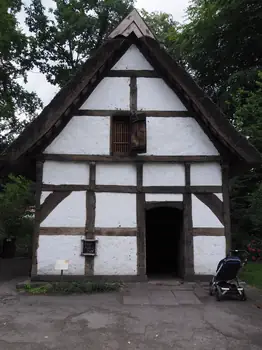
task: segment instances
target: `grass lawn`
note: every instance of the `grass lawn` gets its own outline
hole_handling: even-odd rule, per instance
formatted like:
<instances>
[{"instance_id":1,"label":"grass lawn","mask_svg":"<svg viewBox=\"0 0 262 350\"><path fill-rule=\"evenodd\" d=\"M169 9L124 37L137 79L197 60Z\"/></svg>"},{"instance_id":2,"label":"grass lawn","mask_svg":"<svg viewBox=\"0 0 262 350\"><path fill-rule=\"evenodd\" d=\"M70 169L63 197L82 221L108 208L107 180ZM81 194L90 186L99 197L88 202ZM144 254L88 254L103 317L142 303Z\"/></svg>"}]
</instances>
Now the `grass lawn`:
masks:
<instances>
[{"instance_id":1,"label":"grass lawn","mask_svg":"<svg viewBox=\"0 0 262 350\"><path fill-rule=\"evenodd\" d=\"M253 286L262 289L262 263L260 263L248 262L246 266L243 269L240 275L240 279L243 281L244 281L251 286Z\"/></svg>"}]
</instances>

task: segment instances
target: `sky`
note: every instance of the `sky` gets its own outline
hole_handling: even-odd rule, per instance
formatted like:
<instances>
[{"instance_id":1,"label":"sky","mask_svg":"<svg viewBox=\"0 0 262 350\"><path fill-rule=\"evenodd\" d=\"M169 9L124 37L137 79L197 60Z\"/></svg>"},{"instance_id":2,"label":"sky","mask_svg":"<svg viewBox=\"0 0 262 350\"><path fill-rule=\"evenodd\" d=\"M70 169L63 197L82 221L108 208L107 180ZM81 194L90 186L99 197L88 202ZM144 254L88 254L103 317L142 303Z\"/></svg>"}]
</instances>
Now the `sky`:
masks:
<instances>
[{"instance_id":1,"label":"sky","mask_svg":"<svg viewBox=\"0 0 262 350\"><path fill-rule=\"evenodd\" d=\"M149 12L157 11L160 12L166 12L172 14L175 21L182 23L185 19L185 11L189 4L191 0L136 0L136 7L138 10L143 8ZM44 106L47 105L58 91L58 87L52 85L46 81L45 76L37 71L37 69L32 70L34 71L28 73L28 81L25 87L30 91L36 92L43 102ZM43 5L49 8L53 1L49 0L42 0ZM22 14L20 17L21 24L23 27L23 21L24 17ZM26 0L25 3L30 3L30 0Z\"/></svg>"}]
</instances>

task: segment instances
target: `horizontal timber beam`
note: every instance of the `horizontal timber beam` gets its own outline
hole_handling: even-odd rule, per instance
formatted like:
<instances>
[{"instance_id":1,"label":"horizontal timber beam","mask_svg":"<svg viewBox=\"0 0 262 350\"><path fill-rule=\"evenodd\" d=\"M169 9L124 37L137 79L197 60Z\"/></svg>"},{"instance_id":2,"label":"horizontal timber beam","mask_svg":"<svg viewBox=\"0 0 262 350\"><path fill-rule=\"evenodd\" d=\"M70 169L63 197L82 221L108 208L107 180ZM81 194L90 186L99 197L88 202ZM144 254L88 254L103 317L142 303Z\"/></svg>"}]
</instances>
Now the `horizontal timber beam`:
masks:
<instances>
[{"instance_id":1,"label":"horizontal timber beam","mask_svg":"<svg viewBox=\"0 0 262 350\"><path fill-rule=\"evenodd\" d=\"M39 234L42 235L80 235L85 236L85 227L40 227Z\"/></svg>"},{"instance_id":2,"label":"horizontal timber beam","mask_svg":"<svg viewBox=\"0 0 262 350\"><path fill-rule=\"evenodd\" d=\"M223 236L225 235L225 231L224 228L193 228L193 236Z\"/></svg>"},{"instance_id":3,"label":"horizontal timber beam","mask_svg":"<svg viewBox=\"0 0 262 350\"><path fill-rule=\"evenodd\" d=\"M41 235L72 235L85 236L85 227L41 227L39 231L40 236ZM117 228L94 228L93 236L136 236L137 234L137 229L135 228L128 228L122 227L124 228L115 227Z\"/></svg>"},{"instance_id":4,"label":"horizontal timber beam","mask_svg":"<svg viewBox=\"0 0 262 350\"><path fill-rule=\"evenodd\" d=\"M160 77L158 73L153 70L112 70L108 72L107 76L110 77L136 77L153 78L158 78Z\"/></svg>"},{"instance_id":5,"label":"horizontal timber beam","mask_svg":"<svg viewBox=\"0 0 262 350\"><path fill-rule=\"evenodd\" d=\"M99 117L110 116L130 116L131 112L130 110L97 110L79 109L78 111L74 113L74 115L79 116L95 116ZM191 113L187 111L167 111L147 110L138 110L137 113L140 113L148 117L192 117Z\"/></svg>"},{"instance_id":6,"label":"horizontal timber beam","mask_svg":"<svg viewBox=\"0 0 262 350\"><path fill-rule=\"evenodd\" d=\"M193 186L187 188L184 186L143 186L141 190L138 190L137 186L108 185L97 185L93 188L95 192L104 192L127 193L135 193L139 192L148 193L171 193L175 194L192 193L222 193L222 186L199 186L201 187ZM63 191L85 191L90 190L89 185L58 185L42 184L42 191L54 191L58 192Z\"/></svg>"},{"instance_id":7,"label":"horizontal timber beam","mask_svg":"<svg viewBox=\"0 0 262 350\"><path fill-rule=\"evenodd\" d=\"M61 161L69 161L98 162L141 162L139 161L146 162L163 162L170 163L168 162L175 163L188 163L193 162L191 163L202 162L221 162L221 156L199 156L195 155L189 156L158 156L154 155L142 156L121 156L99 155L88 155L66 154L43 154L39 157L44 160Z\"/></svg>"}]
</instances>

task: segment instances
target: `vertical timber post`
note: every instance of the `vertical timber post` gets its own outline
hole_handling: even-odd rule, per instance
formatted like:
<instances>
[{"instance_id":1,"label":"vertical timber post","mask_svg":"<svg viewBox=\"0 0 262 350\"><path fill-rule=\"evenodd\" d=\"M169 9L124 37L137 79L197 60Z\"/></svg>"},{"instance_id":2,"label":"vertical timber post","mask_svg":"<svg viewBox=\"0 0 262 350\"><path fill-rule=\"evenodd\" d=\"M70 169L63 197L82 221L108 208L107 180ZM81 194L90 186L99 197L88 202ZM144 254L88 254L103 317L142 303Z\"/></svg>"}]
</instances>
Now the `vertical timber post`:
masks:
<instances>
[{"instance_id":1,"label":"vertical timber post","mask_svg":"<svg viewBox=\"0 0 262 350\"><path fill-rule=\"evenodd\" d=\"M35 219L34 232L32 248L32 262L31 277L32 277L37 275L37 253L39 242L39 234L41 218L41 194L42 190L43 170L44 161L37 160L36 163L36 176L35 197Z\"/></svg>"},{"instance_id":2,"label":"vertical timber post","mask_svg":"<svg viewBox=\"0 0 262 350\"><path fill-rule=\"evenodd\" d=\"M192 208L192 195L190 189L191 180L190 177L190 163L185 163L185 184L186 192L183 196L184 212L184 279L192 278L194 274L194 262L193 241L193 231Z\"/></svg>"},{"instance_id":3,"label":"vertical timber post","mask_svg":"<svg viewBox=\"0 0 262 350\"><path fill-rule=\"evenodd\" d=\"M96 203L95 190L96 168L96 163L92 161L89 165L89 190L87 190L86 195L86 222L85 237L90 239L94 239L95 219ZM85 256L85 275L92 276L94 273L94 257L92 256Z\"/></svg>"},{"instance_id":4,"label":"vertical timber post","mask_svg":"<svg viewBox=\"0 0 262 350\"><path fill-rule=\"evenodd\" d=\"M223 201L223 208L224 224L224 228L226 243L226 253L230 253L229 252L231 248L231 229L230 208L230 204L229 183L229 169L228 164L223 163L222 166L222 181Z\"/></svg>"}]
</instances>

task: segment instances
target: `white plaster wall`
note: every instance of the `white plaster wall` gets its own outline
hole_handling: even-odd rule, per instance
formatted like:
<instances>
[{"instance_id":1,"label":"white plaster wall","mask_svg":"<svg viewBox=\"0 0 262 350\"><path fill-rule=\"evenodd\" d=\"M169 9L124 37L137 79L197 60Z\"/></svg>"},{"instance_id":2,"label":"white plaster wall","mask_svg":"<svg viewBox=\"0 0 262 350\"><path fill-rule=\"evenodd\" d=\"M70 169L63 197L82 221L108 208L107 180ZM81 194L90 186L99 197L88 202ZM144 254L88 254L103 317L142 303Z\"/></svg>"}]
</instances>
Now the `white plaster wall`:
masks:
<instances>
[{"instance_id":1,"label":"white plaster wall","mask_svg":"<svg viewBox=\"0 0 262 350\"><path fill-rule=\"evenodd\" d=\"M51 195L52 191L42 191L41 194L40 200L40 204L43 204L45 200L49 195L50 193Z\"/></svg>"},{"instance_id":2,"label":"white plaster wall","mask_svg":"<svg viewBox=\"0 0 262 350\"><path fill-rule=\"evenodd\" d=\"M81 239L85 237L80 236L60 235L39 235L39 246L37 252L37 259L38 263L37 268L37 273L41 275L60 275L61 271L56 271L55 268L56 260L69 260L69 267L68 271L64 271L64 275L84 275L85 271L85 259L81 255Z\"/></svg>"},{"instance_id":3,"label":"white plaster wall","mask_svg":"<svg viewBox=\"0 0 262 350\"><path fill-rule=\"evenodd\" d=\"M183 201L183 195L181 194L155 194L147 193L146 192L145 197L146 202L176 202Z\"/></svg>"},{"instance_id":4,"label":"white plaster wall","mask_svg":"<svg viewBox=\"0 0 262 350\"><path fill-rule=\"evenodd\" d=\"M61 184L78 184L89 185L89 164L78 162L65 162L49 161L45 161L43 169L43 183L48 184L60 185Z\"/></svg>"},{"instance_id":5,"label":"white plaster wall","mask_svg":"<svg viewBox=\"0 0 262 350\"><path fill-rule=\"evenodd\" d=\"M220 237L212 236L196 236L193 238L194 260L194 268L195 274L213 275L216 271L217 265L221 259L225 258L226 250L226 241L224 236L218 236Z\"/></svg>"},{"instance_id":6,"label":"white plaster wall","mask_svg":"<svg viewBox=\"0 0 262 350\"><path fill-rule=\"evenodd\" d=\"M136 217L136 194L124 193L96 193L96 210L95 227L127 227L131 228L137 226Z\"/></svg>"},{"instance_id":7,"label":"white plaster wall","mask_svg":"<svg viewBox=\"0 0 262 350\"><path fill-rule=\"evenodd\" d=\"M103 79L98 85L81 107L80 109L110 110L114 110L118 109L129 110L130 92L130 88L129 86L130 82L130 78L120 77L117 78L113 77L109 77Z\"/></svg>"},{"instance_id":8,"label":"white plaster wall","mask_svg":"<svg viewBox=\"0 0 262 350\"><path fill-rule=\"evenodd\" d=\"M102 117L80 116L74 116L65 127L62 131L45 150L44 153L71 154L84 154L105 155L109 155L110 151L110 117Z\"/></svg>"},{"instance_id":9,"label":"white plaster wall","mask_svg":"<svg viewBox=\"0 0 262 350\"><path fill-rule=\"evenodd\" d=\"M153 68L146 59L140 51L135 45L132 45L127 51L115 65L112 69L113 70L153 70Z\"/></svg>"},{"instance_id":10,"label":"white plaster wall","mask_svg":"<svg viewBox=\"0 0 262 350\"><path fill-rule=\"evenodd\" d=\"M192 195L192 211L193 223L193 227L198 228L206 228L204 227L213 228L221 228L225 227L223 225L218 219L212 211L201 201L194 195Z\"/></svg>"},{"instance_id":11,"label":"white plaster wall","mask_svg":"<svg viewBox=\"0 0 262 350\"><path fill-rule=\"evenodd\" d=\"M187 118L179 117L170 118L158 117L147 117L147 154L150 155L218 155L219 153L194 118L186 117Z\"/></svg>"},{"instance_id":12,"label":"white plaster wall","mask_svg":"<svg viewBox=\"0 0 262 350\"><path fill-rule=\"evenodd\" d=\"M216 196L222 201L223 201L223 194L221 193L215 193Z\"/></svg>"},{"instance_id":13,"label":"white plaster wall","mask_svg":"<svg viewBox=\"0 0 262 350\"><path fill-rule=\"evenodd\" d=\"M221 167L219 163L199 163L195 164L191 164L191 185L196 186L222 186L222 178Z\"/></svg>"},{"instance_id":14,"label":"white plaster wall","mask_svg":"<svg viewBox=\"0 0 262 350\"><path fill-rule=\"evenodd\" d=\"M94 275L137 275L137 246L136 237L118 237L100 236L96 236L97 241L97 255L94 260Z\"/></svg>"},{"instance_id":15,"label":"white plaster wall","mask_svg":"<svg viewBox=\"0 0 262 350\"><path fill-rule=\"evenodd\" d=\"M99 164L99 162L96 166L96 184L101 185L136 185L136 166L132 164L123 164L117 163L113 164L111 163L103 164Z\"/></svg>"},{"instance_id":16,"label":"white plaster wall","mask_svg":"<svg viewBox=\"0 0 262 350\"><path fill-rule=\"evenodd\" d=\"M143 169L143 186L185 186L185 170L183 165L179 164L157 164L147 163L149 164L144 164Z\"/></svg>"},{"instance_id":17,"label":"white plaster wall","mask_svg":"<svg viewBox=\"0 0 262 350\"><path fill-rule=\"evenodd\" d=\"M86 191L77 191L73 192L60 203L47 217L41 224L41 227L85 227L86 217Z\"/></svg>"},{"instance_id":18,"label":"white plaster wall","mask_svg":"<svg viewBox=\"0 0 262 350\"><path fill-rule=\"evenodd\" d=\"M157 78L137 78L137 106L138 110L149 110L170 111L186 111L186 108L175 93L171 89L164 81L163 79Z\"/></svg>"}]
</instances>

